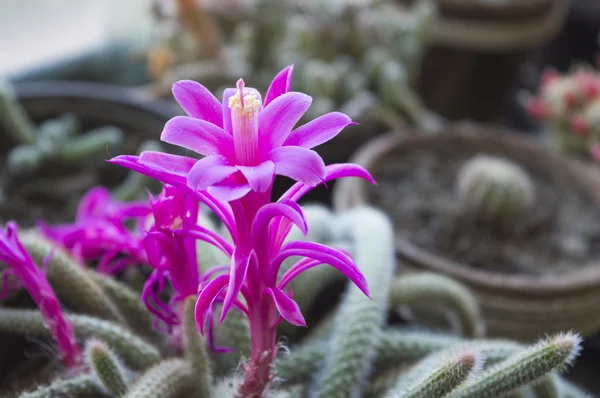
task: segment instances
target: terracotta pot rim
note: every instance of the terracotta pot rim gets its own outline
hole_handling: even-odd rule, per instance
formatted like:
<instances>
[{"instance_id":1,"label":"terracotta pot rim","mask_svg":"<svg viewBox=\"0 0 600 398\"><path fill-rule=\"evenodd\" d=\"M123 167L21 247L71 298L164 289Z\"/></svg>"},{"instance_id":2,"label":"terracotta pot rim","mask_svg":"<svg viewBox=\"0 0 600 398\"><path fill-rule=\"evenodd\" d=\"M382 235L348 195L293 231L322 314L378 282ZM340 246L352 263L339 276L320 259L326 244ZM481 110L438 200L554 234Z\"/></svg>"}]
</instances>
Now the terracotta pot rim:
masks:
<instances>
[{"instance_id":1,"label":"terracotta pot rim","mask_svg":"<svg viewBox=\"0 0 600 398\"><path fill-rule=\"evenodd\" d=\"M443 257L423 249L403 238L396 237L396 250L400 257L419 267L423 267L447 274L480 289L489 291L508 292L516 296L533 296L537 297L563 295L567 295L573 292L600 288L600 264L594 264L554 276L540 276L513 274L476 269ZM493 131L496 135L472 134L469 130L473 128L471 123L458 123L441 133L446 137L474 140L493 140L507 144L517 151L529 150L537 152L538 156L557 162L567 175L579 184L585 191L589 192L594 201L600 205L600 192L594 190L592 180L586 176L578 174L568 160L557 154L551 153L537 147L531 141L514 135L498 137L497 134L512 132L508 129L481 125L478 130ZM387 134L373 139L356 152L351 161L369 169L383 156L391 152L403 144L421 140L435 140L438 135L402 138L395 134ZM333 206L339 211L362 204L370 204L366 195L366 182L353 178L343 180L336 186L333 198Z\"/></svg>"}]
</instances>

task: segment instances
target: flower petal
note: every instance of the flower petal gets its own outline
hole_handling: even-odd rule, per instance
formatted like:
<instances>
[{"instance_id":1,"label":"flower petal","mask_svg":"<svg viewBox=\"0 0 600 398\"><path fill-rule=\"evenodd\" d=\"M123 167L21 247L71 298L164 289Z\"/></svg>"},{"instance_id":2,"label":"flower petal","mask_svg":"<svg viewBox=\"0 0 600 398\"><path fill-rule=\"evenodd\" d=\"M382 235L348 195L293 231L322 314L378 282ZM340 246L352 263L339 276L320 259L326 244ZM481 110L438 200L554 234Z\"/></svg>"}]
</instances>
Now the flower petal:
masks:
<instances>
[{"instance_id":1,"label":"flower petal","mask_svg":"<svg viewBox=\"0 0 600 398\"><path fill-rule=\"evenodd\" d=\"M299 147L285 146L273 150L266 156L275 163L275 174L282 175L293 179L309 186L314 186L322 182L326 175L326 169L323 160L315 151L305 148Z\"/></svg>"},{"instance_id":2,"label":"flower petal","mask_svg":"<svg viewBox=\"0 0 600 398\"><path fill-rule=\"evenodd\" d=\"M205 286L199 293L199 294L195 309L195 316L196 324L201 334L204 335L204 328L206 321L206 317L213 303L221 292L229 283L229 275L219 275Z\"/></svg>"},{"instance_id":3,"label":"flower petal","mask_svg":"<svg viewBox=\"0 0 600 398\"><path fill-rule=\"evenodd\" d=\"M181 80L173 84L172 88L172 92L175 99L188 115L195 118L201 119L220 127L223 127L222 107L217 98L204 86L197 82L189 80Z\"/></svg>"},{"instance_id":4,"label":"flower petal","mask_svg":"<svg viewBox=\"0 0 600 398\"><path fill-rule=\"evenodd\" d=\"M256 266L257 259L254 251L251 252L249 256L244 256L236 249L233 254L229 279L229 285L225 297L220 318L220 323L222 324L225 318L238 296L246 276L247 271L253 261L254 266Z\"/></svg>"},{"instance_id":5,"label":"flower petal","mask_svg":"<svg viewBox=\"0 0 600 398\"><path fill-rule=\"evenodd\" d=\"M93 216L96 212L99 206L103 206L111 201L111 196L110 192L106 187L102 186L97 186L89 190L82 196L80 200L77 208L76 219L80 220L89 216Z\"/></svg>"},{"instance_id":6,"label":"flower petal","mask_svg":"<svg viewBox=\"0 0 600 398\"><path fill-rule=\"evenodd\" d=\"M236 182L231 179L225 179L220 182L213 185L207 189L208 193L217 200L223 202L227 203L240 198L244 196L251 191L249 184L245 183L241 184Z\"/></svg>"},{"instance_id":7,"label":"flower petal","mask_svg":"<svg viewBox=\"0 0 600 398\"><path fill-rule=\"evenodd\" d=\"M310 242L293 241L284 245L280 253L276 256L271 265L270 269L270 273L277 274L281 264L286 258L294 256L306 257L318 260L325 264L329 264L343 273L366 295L369 296L369 289L366 279L351 258L339 251L318 243Z\"/></svg>"},{"instance_id":8,"label":"flower petal","mask_svg":"<svg viewBox=\"0 0 600 398\"><path fill-rule=\"evenodd\" d=\"M324 264L318 260L314 260L310 258L303 258L296 263L288 270L284 274L279 281L278 286L281 289L285 289L290 282L297 276L301 273L309 269L319 265Z\"/></svg>"},{"instance_id":9,"label":"flower petal","mask_svg":"<svg viewBox=\"0 0 600 398\"><path fill-rule=\"evenodd\" d=\"M161 134L161 140L167 143L186 148L205 156L219 154L228 158L232 159L234 154L233 139L231 135L221 128L213 124L206 121L184 116L177 116L167 121Z\"/></svg>"},{"instance_id":10,"label":"flower petal","mask_svg":"<svg viewBox=\"0 0 600 398\"><path fill-rule=\"evenodd\" d=\"M201 240L210 244L214 246L223 252L226 256L231 256L234 250L232 245L225 239L215 232L209 230L199 225L192 225L188 227L180 230L173 231L175 235L180 235L178 234L189 236Z\"/></svg>"},{"instance_id":11,"label":"flower petal","mask_svg":"<svg viewBox=\"0 0 600 398\"><path fill-rule=\"evenodd\" d=\"M228 159L220 155L213 155L198 160L190 170L187 177L188 184L192 189L201 191L216 183L221 181L237 171L236 167L231 165Z\"/></svg>"},{"instance_id":12,"label":"flower petal","mask_svg":"<svg viewBox=\"0 0 600 398\"><path fill-rule=\"evenodd\" d=\"M237 168L244 176L247 180L251 189L258 192L266 192L272 186L275 175L275 165L272 161L268 160L257 166L237 166Z\"/></svg>"},{"instance_id":13,"label":"flower petal","mask_svg":"<svg viewBox=\"0 0 600 398\"><path fill-rule=\"evenodd\" d=\"M283 146L299 146L307 148L312 148L328 141L332 139L340 133L344 128L353 123L348 115L338 112L332 112L319 117L299 127L292 131L284 143Z\"/></svg>"},{"instance_id":14,"label":"flower petal","mask_svg":"<svg viewBox=\"0 0 600 398\"><path fill-rule=\"evenodd\" d=\"M273 80L270 85L267 91L265 98L264 105L265 107L271 102L278 97L290 91L292 84L293 73L294 65L290 65L285 68L278 73Z\"/></svg>"},{"instance_id":15,"label":"flower petal","mask_svg":"<svg viewBox=\"0 0 600 398\"><path fill-rule=\"evenodd\" d=\"M271 221L277 217L283 217L297 225L304 235L306 235L308 231L307 223L301 208L296 202L290 201L281 201L283 202L270 203L259 209L253 221L252 226L251 233L256 245L267 240L267 229Z\"/></svg>"},{"instance_id":16,"label":"flower petal","mask_svg":"<svg viewBox=\"0 0 600 398\"><path fill-rule=\"evenodd\" d=\"M348 177L356 177L364 179L373 184L376 183L368 171L359 165L348 163L343 164L333 164L326 167L325 177L323 178L323 182L325 182L339 178ZM295 201L299 201L306 193L310 191L313 187L301 182L298 182L291 187L283 194L279 200L280 201L287 199Z\"/></svg>"},{"instance_id":17,"label":"flower petal","mask_svg":"<svg viewBox=\"0 0 600 398\"><path fill-rule=\"evenodd\" d=\"M294 326L300 326L307 327L306 322L297 303L286 295L283 291L276 287L264 289L264 293L268 294L273 300L278 311L284 319Z\"/></svg>"},{"instance_id":18,"label":"flower petal","mask_svg":"<svg viewBox=\"0 0 600 398\"><path fill-rule=\"evenodd\" d=\"M289 92L280 96L275 99L259 113L258 117L259 129L259 136L258 136L261 153L266 153L272 149L280 147L285 141L294 127L310 106L312 101L311 97L305 94L296 92Z\"/></svg>"},{"instance_id":19,"label":"flower petal","mask_svg":"<svg viewBox=\"0 0 600 398\"><path fill-rule=\"evenodd\" d=\"M146 159L142 163L142 156L121 155L107 161L110 163L116 164L150 177L164 183L172 185L182 189L187 189L186 182L187 171L193 166L197 159L157 152L142 152Z\"/></svg>"}]
</instances>

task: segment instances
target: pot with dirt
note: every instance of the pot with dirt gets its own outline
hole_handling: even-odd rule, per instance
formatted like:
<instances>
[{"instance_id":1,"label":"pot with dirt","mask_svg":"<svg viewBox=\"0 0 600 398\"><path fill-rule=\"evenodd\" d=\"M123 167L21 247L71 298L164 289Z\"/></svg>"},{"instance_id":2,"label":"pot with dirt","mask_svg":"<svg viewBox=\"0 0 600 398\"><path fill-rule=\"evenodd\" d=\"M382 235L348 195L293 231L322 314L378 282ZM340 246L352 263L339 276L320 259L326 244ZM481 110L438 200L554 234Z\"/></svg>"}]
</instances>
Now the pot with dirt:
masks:
<instances>
[{"instance_id":1,"label":"pot with dirt","mask_svg":"<svg viewBox=\"0 0 600 398\"><path fill-rule=\"evenodd\" d=\"M491 335L529 340L542 334L570 327L589 335L600 329L600 322L594 314L600 301L600 247L598 243L600 235L600 192L588 175L580 173L564 157L540 149L535 144L501 129L458 124L441 134L401 139L391 134L372 141L356 154L355 161L371 171L379 185L370 187L353 180L340 181L334 194L334 204L339 210L367 203L383 208L392 217L396 230L396 247L399 256L414 267L445 273L470 286L480 298Z\"/></svg>"}]
</instances>

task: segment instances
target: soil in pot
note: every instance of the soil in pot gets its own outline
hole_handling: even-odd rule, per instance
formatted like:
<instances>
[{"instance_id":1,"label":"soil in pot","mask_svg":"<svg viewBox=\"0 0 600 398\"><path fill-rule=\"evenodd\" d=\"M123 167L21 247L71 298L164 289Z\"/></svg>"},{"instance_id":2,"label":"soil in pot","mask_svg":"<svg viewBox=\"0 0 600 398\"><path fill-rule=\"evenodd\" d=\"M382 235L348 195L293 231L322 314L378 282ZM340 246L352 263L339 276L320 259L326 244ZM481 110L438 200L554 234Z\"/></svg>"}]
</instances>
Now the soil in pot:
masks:
<instances>
[{"instance_id":1,"label":"soil in pot","mask_svg":"<svg viewBox=\"0 0 600 398\"><path fill-rule=\"evenodd\" d=\"M498 272L536 275L543 274L558 274L600 259L600 212L589 195L574 182L552 178L536 167L534 161L519 163L529 174L534 184L537 200L533 208L522 222L522 228L511 234L501 234L467 221L461 210L455 189L457 174L462 165L477 153L472 150L443 139L436 144L394 151L394 155L379 161L377 168L372 168L373 176L379 185L367 187L370 202L382 208L391 215L399 235L420 247L445 258L474 267Z\"/></svg>"}]
</instances>

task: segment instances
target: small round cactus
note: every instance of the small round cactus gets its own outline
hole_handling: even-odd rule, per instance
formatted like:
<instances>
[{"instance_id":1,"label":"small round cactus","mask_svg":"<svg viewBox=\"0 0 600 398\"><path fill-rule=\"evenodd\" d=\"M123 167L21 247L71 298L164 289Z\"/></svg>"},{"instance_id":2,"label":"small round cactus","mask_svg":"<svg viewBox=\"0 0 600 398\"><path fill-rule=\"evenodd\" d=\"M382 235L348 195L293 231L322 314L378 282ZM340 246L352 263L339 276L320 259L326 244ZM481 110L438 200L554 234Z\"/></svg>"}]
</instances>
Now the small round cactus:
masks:
<instances>
[{"instance_id":1,"label":"small round cactus","mask_svg":"<svg viewBox=\"0 0 600 398\"><path fill-rule=\"evenodd\" d=\"M534 202L535 192L532 180L522 168L508 160L501 158L484 155L478 155L464 164L459 171L456 186L458 196L464 211L477 221L504 226L517 224L518 220L528 211Z\"/></svg>"}]
</instances>

